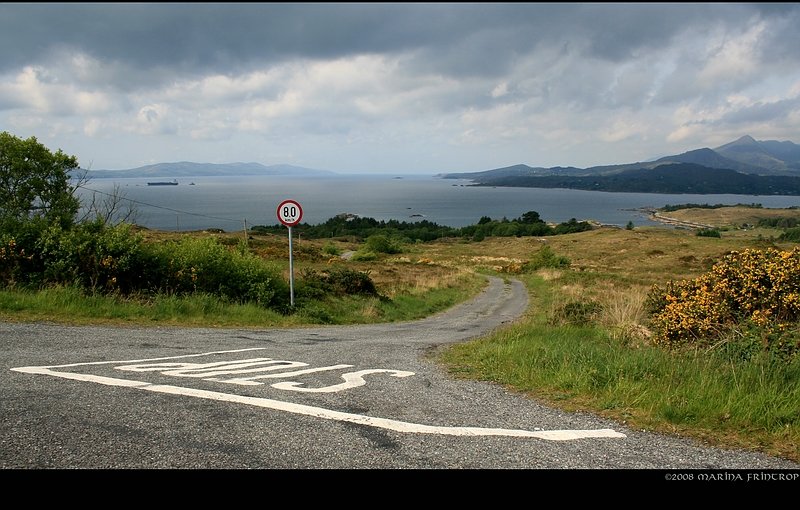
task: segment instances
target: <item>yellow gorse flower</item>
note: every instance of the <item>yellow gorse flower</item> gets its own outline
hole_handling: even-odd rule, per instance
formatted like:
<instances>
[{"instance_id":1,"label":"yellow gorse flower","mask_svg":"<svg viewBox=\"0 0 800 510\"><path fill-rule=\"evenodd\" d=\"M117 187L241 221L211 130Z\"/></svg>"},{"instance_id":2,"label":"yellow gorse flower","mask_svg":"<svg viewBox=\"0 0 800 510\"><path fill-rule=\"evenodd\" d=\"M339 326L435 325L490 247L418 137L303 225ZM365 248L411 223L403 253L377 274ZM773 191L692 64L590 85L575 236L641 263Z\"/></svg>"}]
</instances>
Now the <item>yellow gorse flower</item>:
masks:
<instances>
[{"instance_id":1,"label":"yellow gorse flower","mask_svg":"<svg viewBox=\"0 0 800 510\"><path fill-rule=\"evenodd\" d=\"M765 329L765 333L785 332L800 321L800 247L787 251L780 251L772 248L763 250L750 249L727 254L707 273L695 279L669 283L665 289L655 286L650 294L660 306L654 312L652 318L656 342L667 345L691 342L711 342L723 331L743 323L750 323Z\"/></svg>"}]
</instances>

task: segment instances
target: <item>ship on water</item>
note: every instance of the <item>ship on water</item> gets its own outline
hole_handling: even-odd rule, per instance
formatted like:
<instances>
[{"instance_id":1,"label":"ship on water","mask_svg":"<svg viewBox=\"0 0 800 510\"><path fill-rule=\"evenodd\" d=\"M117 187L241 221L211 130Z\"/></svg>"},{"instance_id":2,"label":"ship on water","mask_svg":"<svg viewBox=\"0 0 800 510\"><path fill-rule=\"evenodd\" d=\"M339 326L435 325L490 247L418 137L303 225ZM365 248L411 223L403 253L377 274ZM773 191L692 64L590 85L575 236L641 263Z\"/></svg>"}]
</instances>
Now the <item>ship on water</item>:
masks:
<instances>
[{"instance_id":1,"label":"ship on water","mask_svg":"<svg viewBox=\"0 0 800 510\"><path fill-rule=\"evenodd\" d=\"M147 185L150 186L159 186L174 185L178 185L178 181L176 180L172 180L174 181L162 181L148 182Z\"/></svg>"}]
</instances>

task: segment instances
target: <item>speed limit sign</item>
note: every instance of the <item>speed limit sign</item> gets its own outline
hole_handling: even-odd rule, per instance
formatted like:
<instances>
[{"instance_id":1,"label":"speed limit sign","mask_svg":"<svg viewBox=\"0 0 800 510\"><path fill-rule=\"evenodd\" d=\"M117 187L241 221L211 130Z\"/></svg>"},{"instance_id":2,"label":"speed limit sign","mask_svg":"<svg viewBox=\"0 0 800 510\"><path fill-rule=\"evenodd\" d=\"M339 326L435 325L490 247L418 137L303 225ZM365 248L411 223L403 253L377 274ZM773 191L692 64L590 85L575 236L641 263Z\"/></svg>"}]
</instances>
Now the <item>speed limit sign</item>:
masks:
<instances>
[{"instance_id":1,"label":"speed limit sign","mask_svg":"<svg viewBox=\"0 0 800 510\"><path fill-rule=\"evenodd\" d=\"M285 200L280 203L277 209L277 217L282 224L289 227L299 224L302 218L303 213L300 204L293 200Z\"/></svg>"}]
</instances>

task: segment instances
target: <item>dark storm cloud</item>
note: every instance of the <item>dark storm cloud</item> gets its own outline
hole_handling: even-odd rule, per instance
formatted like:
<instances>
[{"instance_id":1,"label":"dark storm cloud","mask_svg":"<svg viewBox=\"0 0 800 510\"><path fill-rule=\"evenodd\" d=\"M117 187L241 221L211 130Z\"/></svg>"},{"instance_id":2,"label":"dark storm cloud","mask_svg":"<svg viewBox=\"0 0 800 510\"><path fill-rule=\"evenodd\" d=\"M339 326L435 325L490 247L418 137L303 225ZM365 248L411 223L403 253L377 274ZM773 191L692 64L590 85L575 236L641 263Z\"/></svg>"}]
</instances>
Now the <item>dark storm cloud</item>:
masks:
<instances>
[{"instance_id":1,"label":"dark storm cloud","mask_svg":"<svg viewBox=\"0 0 800 510\"><path fill-rule=\"evenodd\" d=\"M712 17L738 23L757 11L770 16L796 15L797 8L775 6L759 7L747 4L627 4L451 3L437 4L277 3L80 4L0 4L0 71L46 60L54 48L78 49L104 61L123 62L140 70L167 67L184 72L229 72L299 57L318 59L369 53L393 53L421 50L415 66L454 75L502 72L518 58L541 45L558 47L568 41L591 57L615 61L627 58L642 48L660 47L681 31L701 26Z\"/></svg>"},{"instance_id":2,"label":"dark storm cloud","mask_svg":"<svg viewBox=\"0 0 800 510\"><path fill-rule=\"evenodd\" d=\"M259 4L211 3L198 4L3 4L0 9L0 64L6 68L44 59L52 48L62 46L79 49L104 60L124 60L137 67L178 66L184 71L196 66L223 70L253 61L267 62L299 57L316 58L331 58L361 53L394 52L460 37L483 22L482 10L468 6L389 4ZM504 16L498 13L494 18L501 21Z\"/></svg>"}]
</instances>

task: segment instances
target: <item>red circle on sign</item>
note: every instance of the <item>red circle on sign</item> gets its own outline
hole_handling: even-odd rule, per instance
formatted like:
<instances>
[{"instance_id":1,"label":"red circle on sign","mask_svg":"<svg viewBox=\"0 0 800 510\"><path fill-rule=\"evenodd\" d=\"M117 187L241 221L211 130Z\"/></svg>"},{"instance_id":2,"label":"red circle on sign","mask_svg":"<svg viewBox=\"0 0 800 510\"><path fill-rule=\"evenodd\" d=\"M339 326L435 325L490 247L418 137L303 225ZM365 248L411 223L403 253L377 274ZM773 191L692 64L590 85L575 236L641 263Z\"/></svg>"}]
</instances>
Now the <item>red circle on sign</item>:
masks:
<instances>
[{"instance_id":1,"label":"red circle on sign","mask_svg":"<svg viewBox=\"0 0 800 510\"><path fill-rule=\"evenodd\" d=\"M286 226L293 226L299 224L302 219L303 211L299 203L293 200L285 200L280 203L277 209L277 216L280 222Z\"/></svg>"}]
</instances>

